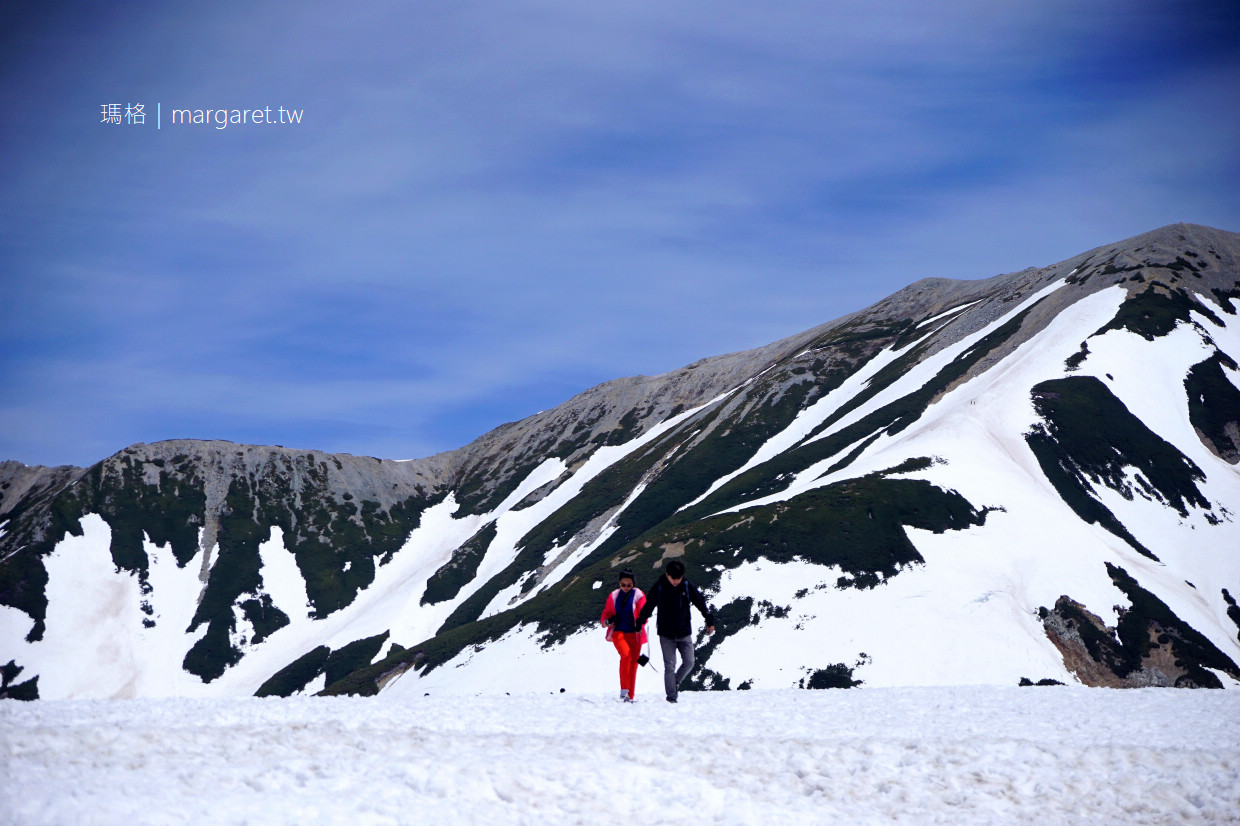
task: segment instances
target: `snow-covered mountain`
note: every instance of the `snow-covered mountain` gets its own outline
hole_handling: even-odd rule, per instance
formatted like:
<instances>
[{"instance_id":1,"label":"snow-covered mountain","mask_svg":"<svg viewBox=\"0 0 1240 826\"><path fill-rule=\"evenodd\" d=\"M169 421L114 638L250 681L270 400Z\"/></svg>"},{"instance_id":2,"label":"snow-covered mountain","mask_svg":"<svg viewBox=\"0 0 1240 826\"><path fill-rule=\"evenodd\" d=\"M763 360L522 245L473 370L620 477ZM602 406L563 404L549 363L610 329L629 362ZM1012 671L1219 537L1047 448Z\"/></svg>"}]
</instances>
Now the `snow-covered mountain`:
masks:
<instances>
[{"instance_id":1,"label":"snow-covered mountain","mask_svg":"<svg viewBox=\"0 0 1240 826\"><path fill-rule=\"evenodd\" d=\"M449 453L406 462L218 442L182 441L133 446L87 469L0 466L0 692L10 697L215 696L317 692L395 694L612 687L617 658L596 625L603 598L625 565L647 586L671 557L681 558L716 608L720 631L701 643L693 683L701 688L943 685L1051 680L1108 685L1240 686L1240 317L1240 235L1183 223L1087 252L1059 264L979 281L922 280L865 310L757 350L704 360L672 373L609 382Z\"/></svg>"}]
</instances>

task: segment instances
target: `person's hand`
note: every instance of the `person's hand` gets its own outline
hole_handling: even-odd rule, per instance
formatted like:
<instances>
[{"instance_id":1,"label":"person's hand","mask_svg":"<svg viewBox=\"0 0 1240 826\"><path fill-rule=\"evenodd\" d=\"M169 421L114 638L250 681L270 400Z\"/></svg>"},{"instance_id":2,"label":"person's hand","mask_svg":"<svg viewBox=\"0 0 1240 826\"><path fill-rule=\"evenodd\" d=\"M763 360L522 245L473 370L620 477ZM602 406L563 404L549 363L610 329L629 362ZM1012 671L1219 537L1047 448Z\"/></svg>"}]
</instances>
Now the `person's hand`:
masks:
<instances>
[{"instance_id":1,"label":"person's hand","mask_svg":"<svg viewBox=\"0 0 1240 826\"><path fill-rule=\"evenodd\" d=\"M713 626L708 626L706 630L708 635L713 635L715 632L715 627Z\"/></svg>"},{"instance_id":2,"label":"person's hand","mask_svg":"<svg viewBox=\"0 0 1240 826\"><path fill-rule=\"evenodd\" d=\"M605 624L611 626L609 625L614 625L616 621L616 617L612 616L607 619Z\"/></svg>"}]
</instances>

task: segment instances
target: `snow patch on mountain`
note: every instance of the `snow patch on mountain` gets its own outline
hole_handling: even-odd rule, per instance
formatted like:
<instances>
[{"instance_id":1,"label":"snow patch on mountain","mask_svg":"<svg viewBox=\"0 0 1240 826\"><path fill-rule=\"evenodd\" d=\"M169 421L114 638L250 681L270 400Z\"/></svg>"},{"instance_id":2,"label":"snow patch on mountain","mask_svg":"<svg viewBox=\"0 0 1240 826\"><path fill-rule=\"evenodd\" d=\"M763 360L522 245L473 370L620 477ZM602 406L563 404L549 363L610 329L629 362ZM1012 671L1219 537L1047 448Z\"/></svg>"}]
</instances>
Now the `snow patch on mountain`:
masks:
<instances>
[{"instance_id":1,"label":"snow patch on mountain","mask_svg":"<svg viewBox=\"0 0 1240 826\"><path fill-rule=\"evenodd\" d=\"M1181 322L1172 332L1152 342L1128 330L1112 330L1088 340L1089 354L1074 375L1091 375L1104 382L1114 395L1144 424L1202 466L1217 461L1204 446L1190 423L1182 384L1192 366L1213 356L1216 346L1234 357L1240 354L1240 322L1234 321L1226 328L1211 327L1208 339L1202 327ZM1177 389L1176 393L1150 392L1154 388Z\"/></svg>"},{"instance_id":2,"label":"snow patch on mountain","mask_svg":"<svg viewBox=\"0 0 1240 826\"><path fill-rule=\"evenodd\" d=\"M684 411L651 428L639 437L620 445L599 447L580 469L547 496L529 508L506 513L498 520L499 532L491 543L475 581L477 585L471 592L510 563L516 555L518 542L531 530L580 493L588 482L613 465L694 416L700 411L725 399L736 391L732 390L719 395L702 405ZM494 615L527 601L537 595L539 589L530 589L523 594L524 578L499 591L482 613L482 618ZM581 556L579 552L557 564L560 580L571 568L572 560ZM612 524L619 514L636 496L630 496L624 506L611 517ZM589 544L595 546L606 539L599 539Z\"/></svg>"},{"instance_id":3,"label":"snow patch on mountain","mask_svg":"<svg viewBox=\"0 0 1240 826\"><path fill-rule=\"evenodd\" d=\"M895 382L812 438L807 443L818 441L836 433L886 405L897 400L930 381L946 366L966 352L991 333L997 330L1027 309L1063 287L1065 282L1059 281L1043 288L1027 298L1015 307L976 332L959 340L917 364ZM815 466L801 474L807 480L813 479L823 471Z\"/></svg>"},{"instance_id":4,"label":"snow patch on mountain","mask_svg":"<svg viewBox=\"0 0 1240 826\"><path fill-rule=\"evenodd\" d=\"M181 661L202 633L187 634L202 586L192 567L178 568L170 548L143 543L149 560L149 592L144 594L137 574L116 568L110 552L111 530L101 517L91 514L81 520L83 536L67 536L46 559L48 607L44 640L8 649L21 651L20 663L38 676L41 698L164 696L193 692L198 679L180 670ZM3 626L30 629L30 619L19 612L10 612ZM9 624L19 616L26 622Z\"/></svg>"},{"instance_id":5,"label":"snow patch on mountain","mask_svg":"<svg viewBox=\"0 0 1240 826\"><path fill-rule=\"evenodd\" d=\"M271 528L271 537L259 546L261 565L260 571L264 589L271 598L274 605L295 621L309 618L311 606L305 584L293 554L285 548L282 528L276 526Z\"/></svg>"},{"instance_id":6,"label":"snow patch on mountain","mask_svg":"<svg viewBox=\"0 0 1240 826\"><path fill-rule=\"evenodd\" d=\"M254 650L221 678L221 683L252 694L274 672L321 644L336 649L354 641L390 632L391 636L378 656L382 657L394 642L410 643L431 636L452 609L453 603L429 606L419 604L427 580L450 556L453 550L468 539L481 525L484 518L475 516L455 520L452 515L458 506L452 496L422 512L420 523L400 549L387 563L377 567L374 582L357 596L353 603L325 618L316 620L304 616L272 634L263 644L261 651Z\"/></svg>"},{"instance_id":7,"label":"snow patch on mountain","mask_svg":"<svg viewBox=\"0 0 1240 826\"><path fill-rule=\"evenodd\" d=\"M909 446L916 434L943 424L948 411L955 413L962 407L973 407L978 399L972 397L984 388L995 390L996 403L1006 405L1014 402L1025 407L1030 424L1034 414L1027 395L1022 398L1006 380L1000 390L996 388L1021 362L1019 354L1037 351L1032 341L1056 342L1049 329L1024 344L999 366L956 388L930 406L924 414L906 430L893 436L883 434L850 464L834 473L825 473L838 460L838 456L827 457L799 473L787 488L777 493L749 501L721 511L727 513L787 500L807 491L836 481L895 466L910 456L942 456L934 452L919 452ZM1063 286L1063 282L1057 282L1042 289L1011 310L982 329L922 361L888 387L808 441L813 442L832 434L887 404L915 390L930 380L950 362L1024 310ZM1078 312L1083 311L1102 319L1099 326L1111 317L1122 298L1122 291L1117 291L1103 302L1096 302L1089 308L1079 308L1091 298L1079 301L1050 325L1069 325ZM887 453L886 466L875 463L893 443L898 443L899 459ZM1013 431L997 425L995 430L1010 439L1012 433L1023 433L1027 425ZM1055 360L1038 352L1035 368ZM1058 358L1057 375L1068 353ZM795 420L789 429L805 427Z\"/></svg>"},{"instance_id":8,"label":"snow patch on mountain","mask_svg":"<svg viewBox=\"0 0 1240 826\"><path fill-rule=\"evenodd\" d=\"M701 502L732 479L794 447L801 442L837 410L865 388L881 370L903 354L891 348L885 348L851 374L837 387L799 413L787 427L767 440L752 457L738 468L714 481L705 493L678 509L683 511Z\"/></svg>"},{"instance_id":9,"label":"snow patch on mountain","mask_svg":"<svg viewBox=\"0 0 1240 826\"><path fill-rule=\"evenodd\" d=\"M605 639L605 631L598 623L569 636L564 643L543 649L542 638L535 626L523 624L517 626L486 646L466 648L452 659L424 676L412 669L395 678L385 688L381 696L398 700L444 693L457 694L493 694L535 692L558 692L562 689L574 693L590 693L617 681L618 662L614 646ZM639 695L661 692L661 677L654 675L653 668L645 667L639 677ZM606 594L600 592L599 614Z\"/></svg>"},{"instance_id":10,"label":"snow patch on mountain","mask_svg":"<svg viewBox=\"0 0 1240 826\"><path fill-rule=\"evenodd\" d=\"M815 478L809 472L785 493L772 499L785 498L809 489L897 466L907 458L921 456L941 459L927 469L906 474L907 478L923 479L948 490L956 490L977 506L1002 507L1006 502L1024 505L1045 498L1049 508L1063 511L1062 499L1044 475L1023 436L1039 420L1030 396L1032 388L1041 381L1064 374L1064 361L1079 347L1076 343L1110 319L1124 298L1123 290L1102 291L1079 301L1060 313L1042 332L1022 344L1000 364L943 395L920 418L895 436L883 434L844 469Z\"/></svg>"},{"instance_id":11,"label":"snow patch on mountain","mask_svg":"<svg viewBox=\"0 0 1240 826\"><path fill-rule=\"evenodd\" d=\"M610 538L618 528L617 519L646 489L646 483L639 483L624 502L607 520L596 538L590 541L581 543L578 547L557 563L552 571L538 586L537 592L545 591L562 580L581 561ZM560 550L558 544L546 554L544 564L550 564Z\"/></svg>"},{"instance_id":12,"label":"snow patch on mountain","mask_svg":"<svg viewBox=\"0 0 1240 826\"><path fill-rule=\"evenodd\" d=\"M730 679L732 689L745 682L755 689L795 687L815 670L840 663L853 668L853 676L867 686L920 685L1016 684L1022 676L1050 677L1070 683L1059 652L1047 641L1035 612L1024 605L1026 585L1021 563L1027 561L1019 550L996 561L993 546L959 542L941 550L920 541L924 532L909 530L916 545L929 551L928 564L909 567L872 589L836 588L842 570L801 562L777 564L767 561L745 564L723 575L718 593L711 600L717 609L735 600L751 600L760 619L722 640L706 666Z\"/></svg>"},{"instance_id":13,"label":"snow patch on mountain","mask_svg":"<svg viewBox=\"0 0 1240 826\"><path fill-rule=\"evenodd\" d=\"M925 320L916 325L916 329L921 329L935 322L948 317L953 316L974 305L980 302L980 298L979 300L966 303L953 308Z\"/></svg>"}]
</instances>

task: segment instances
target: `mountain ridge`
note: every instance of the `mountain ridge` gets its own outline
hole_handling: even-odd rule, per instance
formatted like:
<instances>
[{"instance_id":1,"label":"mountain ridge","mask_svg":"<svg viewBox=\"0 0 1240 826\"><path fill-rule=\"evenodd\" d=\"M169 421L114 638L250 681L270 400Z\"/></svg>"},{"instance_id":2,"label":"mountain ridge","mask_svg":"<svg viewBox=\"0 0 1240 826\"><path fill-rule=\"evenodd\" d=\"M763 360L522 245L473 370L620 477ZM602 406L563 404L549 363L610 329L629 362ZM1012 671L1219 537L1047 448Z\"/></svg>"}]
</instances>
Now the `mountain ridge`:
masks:
<instances>
[{"instance_id":1,"label":"mountain ridge","mask_svg":"<svg viewBox=\"0 0 1240 826\"><path fill-rule=\"evenodd\" d=\"M726 362L762 363L796 348L797 344L810 342L832 329L862 318L873 317L879 309L894 304L904 308L911 304L925 312L945 311L966 301L968 297L1032 275L1042 279L1069 265L1075 269L1098 255L1109 254L1114 258L1127 253L1130 265L1137 263L1126 248L1141 249L1168 241L1172 234L1183 242L1213 250L1217 246L1227 248L1221 239L1238 234L1198 224L1176 223L1136 235L1122 241L1103 245L1048 267L1033 267L980 279L923 278L864 308L760 347L702 358L686 366L655 375L637 374L610 380L580 392L553 408L515 421L498 425L465 445L415 459L379 459L385 461L429 463L451 466L467 463L454 457L460 454L470 455L479 452L481 447L501 440L503 435L522 425L533 422L542 423L549 414L569 406L579 407L607 390L631 386L651 388L656 391L645 395L662 395L662 389L675 378L700 368ZM211 443L283 449L280 445L246 445L225 440L187 438L162 440L151 444L176 443ZM0 476L8 465L35 470L85 469L70 465L57 466L25 465L14 460L0 460ZM311 448L292 449L337 456L358 455ZM1231 252L1219 259L1224 267L1234 267L1238 263ZM121 449L139 449L148 443L139 442ZM738 371L749 379L753 374L742 366ZM4 503L0 501L0 514L4 514ZM1096 289L1104 288L1101 282L1096 282ZM694 398L705 398L699 392ZM729 386L725 380L719 387Z\"/></svg>"},{"instance_id":2,"label":"mountain ridge","mask_svg":"<svg viewBox=\"0 0 1240 826\"><path fill-rule=\"evenodd\" d=\"M780 596L787 604L740 595L719 607L726 630L704 649L694 683L703 688L758 683L723 665L758 627L781 626L794 604L825 600L821 612L848 603L863 611L944 564L927 551L947 535L960 548L1045 511L1057 533L1102 555L1089 570L1085 613L1072 614L1068 581L1003 623L1033 638L1021 649L1063 682L1068 661L1097 662L1115 678L1205 684L1240 677L1226 637L1240 576L1231 562L1196 559L1155 507L1196 529L1232 537L1240 495L1234 479L1240 432L1233 298L1240 297L1240 235L1182 223L1102 246L1053 265L971 281L925 278L864 309L753 350L715 356L660 375L627 377L587 389L550 410L498 427L456 450L407 461L189 439L131 446L86 469L0 465L0 642L9 649L37 651L62 608L51 604L63 542L103 543L120 588L132 577L142 628L124 644L139 653L146 635L184 655L180 670L210 689L287 694L317 688L371 694L390 684L440 680L449 661L473 674L466 651L515 650L512 634L532 628L540 651L575 651L590 615L591 586L621 562L654 572L670 555L682 555L716 600L725 600L742 571L796 568L817 584ZM917 659L887 637L815 667L813 674L897 674L899 658ZM1147 589L1159 565L1176 567L1211 585L1210 610L1183 620L1189 595ZM1141 399L1138 351L1165 367L1158 386L1183 398L1173 411ZM1146 606L1138 615L1162 629L1146 651L1133 624L1100 604L1108 598ZM1114 408L1105 418L1121 425L1098 456L1081 414ZM185 631L167 628L164 582L183 578ZM969 468L976 454L1009 469L981 498ZM1071 623L1084 654L1055 646ZM1088 612L1115 643L1094 646ZM1024 605L1029 597L1005 591L1004 600ZM980 405L994 420L975 420Z\"/></svg>"}]
</instances>

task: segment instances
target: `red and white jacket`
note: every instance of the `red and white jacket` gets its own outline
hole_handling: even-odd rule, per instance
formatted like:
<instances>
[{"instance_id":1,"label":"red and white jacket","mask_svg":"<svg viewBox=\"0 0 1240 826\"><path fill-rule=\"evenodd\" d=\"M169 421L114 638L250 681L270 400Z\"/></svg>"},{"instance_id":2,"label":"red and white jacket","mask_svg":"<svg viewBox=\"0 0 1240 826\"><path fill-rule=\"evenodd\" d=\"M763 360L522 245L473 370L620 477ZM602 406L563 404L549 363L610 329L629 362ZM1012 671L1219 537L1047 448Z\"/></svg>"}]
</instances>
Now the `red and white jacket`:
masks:
<instances>
[{"instance_id":1,"label":"red and white jacket","mask_svg":"<svg viewBox=\"0 0 1240 826\"><path fill-rule=\"evenodd\" d=\"M612 640L615 626L606 621L616 615L616 601L622 589L617 588L610 593L606 599L600 621L606 628L606 637L608 641ZM633 591L632 610L634 627L638 625L637 620L639 614L646 601L644 593L638 588L634 587ZM646 644L648 636L643 626L640 631L640 644Z\"/></svg>"}]
</instances>

